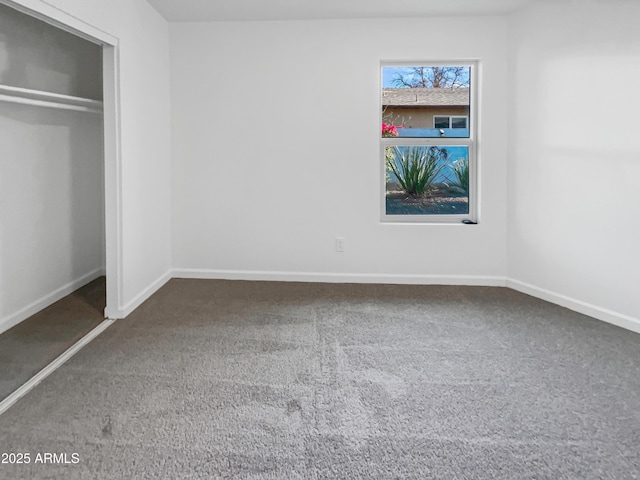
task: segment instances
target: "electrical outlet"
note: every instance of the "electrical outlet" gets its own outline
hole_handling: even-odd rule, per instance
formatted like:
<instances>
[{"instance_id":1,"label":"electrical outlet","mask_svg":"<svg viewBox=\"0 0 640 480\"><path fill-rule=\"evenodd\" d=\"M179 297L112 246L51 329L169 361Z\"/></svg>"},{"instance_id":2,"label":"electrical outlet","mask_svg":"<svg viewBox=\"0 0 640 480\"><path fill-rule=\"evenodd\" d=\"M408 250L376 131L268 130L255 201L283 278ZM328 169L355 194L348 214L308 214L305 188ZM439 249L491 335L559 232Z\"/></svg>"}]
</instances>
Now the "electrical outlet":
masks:
<instances>
[{"instance_id":1,"label":"electrical outlet","mask_svg":"<svg viewBox=\"0 0 640 480\"><path fill-rule=\"evenodd\" d=\"M335 242L335 246L336 252L343 252L345 251L344 238L342 237L336 237Z\"/></svg>"}]
</instances>

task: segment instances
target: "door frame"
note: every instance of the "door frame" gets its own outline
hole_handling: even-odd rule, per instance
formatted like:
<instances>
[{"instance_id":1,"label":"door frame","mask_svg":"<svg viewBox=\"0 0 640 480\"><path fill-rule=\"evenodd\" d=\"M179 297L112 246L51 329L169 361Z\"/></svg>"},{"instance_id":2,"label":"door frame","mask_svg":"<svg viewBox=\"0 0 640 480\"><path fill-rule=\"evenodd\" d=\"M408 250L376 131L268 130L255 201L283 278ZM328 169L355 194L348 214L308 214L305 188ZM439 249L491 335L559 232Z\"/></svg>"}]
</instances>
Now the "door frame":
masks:
<instances>
[{"instance_id":1,"label":"door frame","mask_svg":"<svg viewBox=\"0 0 640 480\"><path fill-rule=\"evenodd\" d=\"M104 312L105 318L115 319L121 317L123 296L122 216L122 182L120 88L119 54L120 50L118 38L67 13L41 0L0 0L1 3L85 39L102 47L103 87L103 147L104 169L105 266L106 282L106 307Z\"/></svg>"}]
</instances>

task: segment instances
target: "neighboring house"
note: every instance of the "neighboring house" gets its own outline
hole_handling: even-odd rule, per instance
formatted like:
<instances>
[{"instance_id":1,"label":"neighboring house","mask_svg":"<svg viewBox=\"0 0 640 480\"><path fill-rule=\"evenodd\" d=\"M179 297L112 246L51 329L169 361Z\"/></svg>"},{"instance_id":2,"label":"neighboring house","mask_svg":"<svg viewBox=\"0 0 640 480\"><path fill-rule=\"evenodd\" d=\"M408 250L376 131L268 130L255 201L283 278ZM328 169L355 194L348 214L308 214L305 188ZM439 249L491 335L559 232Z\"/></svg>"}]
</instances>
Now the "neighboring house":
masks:
<instances>
[{"instance_id":1,"label":"neighboring house","mask_svg":"<svg viewBox=\"0 0 640 480\"><path fill-rule=\"evenodd\" d=\"M383 88L382 101L383 122L407 128L431 129L436 128L469 128L469 88Z\"/></svg>"}]
</instances>

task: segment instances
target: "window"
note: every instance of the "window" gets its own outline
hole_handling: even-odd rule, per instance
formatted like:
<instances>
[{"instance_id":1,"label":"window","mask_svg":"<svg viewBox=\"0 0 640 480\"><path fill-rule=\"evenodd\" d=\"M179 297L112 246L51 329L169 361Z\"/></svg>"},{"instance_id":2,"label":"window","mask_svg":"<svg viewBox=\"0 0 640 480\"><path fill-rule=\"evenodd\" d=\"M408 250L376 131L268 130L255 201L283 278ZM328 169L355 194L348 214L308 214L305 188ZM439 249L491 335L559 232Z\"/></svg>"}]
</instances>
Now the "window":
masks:
<instances>
[{"instance_id":1,"label":"window","mask_svg":"<svg viewBox=\"0 0 640 480\"><path fill-rule=\"evenodd\" d=\"M434 128L453 128L464 129L468 128L468 117L464 116L434 116Z\"/></svg>"},{"instance_id":2,"label":"window","mask_svg":"<svg viewBox=\"0 0 640 480\"><path fill-rule=\"evenodd\" d=\"M420 222L460 222L464 220L476 221L476 192L475 117L475 63L389 63L381 64L381 115L382 133L380 138L383 176L381 209L383 221Z\"/></svg>"}]
</instances>

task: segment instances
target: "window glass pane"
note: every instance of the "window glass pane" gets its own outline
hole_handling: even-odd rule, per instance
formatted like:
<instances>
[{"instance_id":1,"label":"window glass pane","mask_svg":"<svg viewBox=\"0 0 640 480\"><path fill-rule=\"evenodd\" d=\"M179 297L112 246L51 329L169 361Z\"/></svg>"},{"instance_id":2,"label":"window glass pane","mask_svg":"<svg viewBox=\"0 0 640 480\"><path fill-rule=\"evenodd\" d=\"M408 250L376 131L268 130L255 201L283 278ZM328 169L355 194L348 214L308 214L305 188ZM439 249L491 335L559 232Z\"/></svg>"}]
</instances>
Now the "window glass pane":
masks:
<instances>
[{"instance_id":1,"label":"window glass pane","mask_svg":"<svg viewBox=\"0 0 640 480\"><path fill-rule=\"evenodd\" d=\"M385 146L386 178L386 200L385 211L386 215L469 215L469 146L440 146L412 145L410 146Z\"/></svg>"},{"instance_id":2,"label":"window glass pane","mask_svg":"<svg viewBox=\"0 0 640 480\"><path fill-rule=\"evenodd\" d=\"M409 67L388 66L382 67L382 113L383 123L396 127L398 137L427 138L437 138L451 136L469 138L469 122L464 118L470 115L470 66L440 66L418 65ZM442 132L439 130L452 128L449 122L451 117L462 117L453 128L457 130L453 136L449 131Z\"/></svg>"},{"instance_id":3,"label":"window glass pane","mask_svg":"<svg viewBox=\"0 0 640 480\"><path fill-rule=\"evenodd\" d=\"M453 117L451 120L451 128L458 129L463 129L468 128L467 125L467 118L465 117Z\"/></svg>"},{"instance_id":4,"label":"window glass pane","mask_svg":"<svg viewBox=\"0 0 640 480\"><path fill-rule=\"evenodd\" d=\"M439 128L437 129L445 128L449 128L449 124L450 118L448 117L434 117L434 128Z\"/></svg>"}]
</instances>

